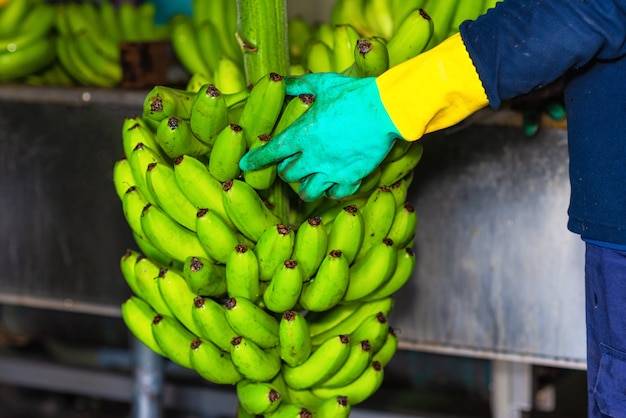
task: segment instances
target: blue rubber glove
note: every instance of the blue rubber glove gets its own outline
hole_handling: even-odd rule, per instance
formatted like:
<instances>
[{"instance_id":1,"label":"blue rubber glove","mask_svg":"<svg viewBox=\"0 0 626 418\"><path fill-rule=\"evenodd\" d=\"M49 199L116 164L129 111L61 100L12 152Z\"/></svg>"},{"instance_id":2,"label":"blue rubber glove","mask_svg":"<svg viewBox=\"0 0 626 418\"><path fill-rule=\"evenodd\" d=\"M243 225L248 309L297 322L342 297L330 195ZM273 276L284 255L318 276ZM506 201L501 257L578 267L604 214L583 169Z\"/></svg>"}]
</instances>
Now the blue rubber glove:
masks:
<instances>
[{"instance_id":1,"label":"blue rubber glove","mask_svg":"<svg viewBox=\"0 0 626 418\"><path fill-rule=\"evenodd\" d=\"M395 140L402 137L382 104L375 78L355 78L333 73L315 73L297 77L286 77L287 95L314 94L315 101L308 111L300 117L286 129L263 146L249 151L240 162L240 168L246 172L276 163L279 175L285 182L301 182L298 193L304 201L312 201L324 196L339 199L350 195L357 191L362 179L379 165L390 150Z\"/></svg>"}]
</instances>

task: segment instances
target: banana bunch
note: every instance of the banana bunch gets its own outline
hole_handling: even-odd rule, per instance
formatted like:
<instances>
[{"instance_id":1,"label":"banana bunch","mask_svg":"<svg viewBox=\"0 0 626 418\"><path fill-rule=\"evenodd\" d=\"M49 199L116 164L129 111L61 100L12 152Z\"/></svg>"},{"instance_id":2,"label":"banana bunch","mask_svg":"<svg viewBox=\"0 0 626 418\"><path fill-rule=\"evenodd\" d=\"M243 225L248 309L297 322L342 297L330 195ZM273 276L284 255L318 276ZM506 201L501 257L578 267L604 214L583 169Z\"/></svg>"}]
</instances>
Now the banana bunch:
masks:
<instances>
[{"instance_id":1,"label":"banana bunch","mask_svg":"<svg viewBox=\"0 0 626 418\"><path fill-rule=\"evenodd\" d=\"M10 0L0 5L0 82L18 80L44 69L54 62L56 55L54 45L55 40L53 32L55 17L54 7L39 0Z\"/></svg>"},{"instance_id":2,"label":"banana bunch","mask_svg":"<svg viewBox=\"0 0 626 418\"><path fill-rule=\"evenodd\" d=\"M238 74L243 74L243 55L236 36L237 16L237 5L236 0L218 0L214 1L194 0L192 4L192 16L179 15L174 17L171 22L171 34L170 39L174 53L185 69L192 75L199 74L206 78L213 79L216 73L224 74L233 71ZM225 92L231 92L224 84L216 80L221 89ZM245 85L245 74L243 78Z\"/></svg>"},{"instance_id":3,"label":"banana bunch","mask_svg":"<svg viewBox=\"0 0 626 418\"><path fill-rule=\"evenodd\" d=\"M393 305L393 294L409 280L416 260L412 248L417 215L407 196L412 170L423 154L420 144L398 142L381 165L365 179L356 194L342 201L325 198L304 204L294 191L299 185L285 183L277 176L276 165L249 172L239 170L239 161L248 150L265 144L310 108L315 99L312 95L287 96L284 76L271 72L249 87L233 93L222 93L216 84L205 84L196 91L156 85L145 97L142 115L125 118L122 128L123 156L113 167L113 184L139 250L128 250L120 259L120 269L133 294L122 306L123 319L132 333L154 351L218 384L235 385L242 413L279 417L301 410L318 417L348 417L351 407L370 397L382 383L384 368L397 348L397 339L387 320Z\"/></svg>"},{"instance_id":4,"label":"banana bunch","mask_svg":"<svg viewBox=\"0 0 626 418\"><path fill-rule=\"evenodd\" d=\"M120 42L141 42L169 39L169 26L155 24L154 17L156 11L153 3L142 3L136 6L128 2L122 2L117 8L107 1L96 4L89 2L71 3L61 3L56 6L56 15L55 26L59 35L56 40L56 51L60 64L76 83L87 86L106 87L115 87L121 82L123 75Z\"/></svg>"}]
</instances>

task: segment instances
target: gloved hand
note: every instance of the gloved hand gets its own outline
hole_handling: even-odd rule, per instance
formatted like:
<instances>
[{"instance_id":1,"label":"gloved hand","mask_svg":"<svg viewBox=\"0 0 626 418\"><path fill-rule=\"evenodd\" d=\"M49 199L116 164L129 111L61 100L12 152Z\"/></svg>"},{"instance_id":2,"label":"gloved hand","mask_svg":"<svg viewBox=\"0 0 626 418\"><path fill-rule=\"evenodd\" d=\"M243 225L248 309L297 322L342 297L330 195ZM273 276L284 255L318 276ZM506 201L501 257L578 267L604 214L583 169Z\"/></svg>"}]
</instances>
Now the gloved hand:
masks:
<instances>
[{"instance_id":1,"label":"gloved hand","mask_svg":"<svg viewBox=\"0 0 626 418\"><path fill-rule=\"evenodd\" d=\"M317 96L311 108L288 128L264 145L248 152L240 162L241 169L248 172L278 162L278 173L287 182L301 182L298 192L303 200L312 201L324 195L334 198L342 198L354 193L358 188L362 179L380 164L397 139L416 140L425 134L454 125L488 103L484 89L459 34L455 34L434 48L390 69L378 77L357 79L332 73L318 73L287 79L287 94L295 95L306 93Z\"/></svg>"}]
</instances>

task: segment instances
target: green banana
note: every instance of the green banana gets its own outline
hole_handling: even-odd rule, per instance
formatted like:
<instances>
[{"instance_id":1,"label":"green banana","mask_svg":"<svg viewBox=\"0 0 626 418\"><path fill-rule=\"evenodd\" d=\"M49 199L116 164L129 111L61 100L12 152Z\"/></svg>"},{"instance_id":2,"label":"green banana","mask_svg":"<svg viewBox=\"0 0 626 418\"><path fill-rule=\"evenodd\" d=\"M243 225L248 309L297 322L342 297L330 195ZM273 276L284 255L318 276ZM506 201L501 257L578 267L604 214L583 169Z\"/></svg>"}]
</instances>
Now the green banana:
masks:
<instances>
[{"instance_id":1,"label":"green banana","mask_svg":"<svg viewBox=\"0 0 626 418\"><path fill-rule=\"evenodd\" d=\"M139 116L125 117L122 126L122 142L124 154L128 160L131 156L133 151L140 143L150 148L154 152L161 157L161 159L166 160L166 156L162 151L158 142L157 142L155 133L151 130L145 120L144 120Z\"/></svg>"},{"instance_id":2,"label":"green banana","mask_svg":"<svg viewBox=\"0 0 626 418\"><path fill-rule=\"evenodd\" d=\"M401 179L396 182L389 187L393 195L396 202L396 206L399 210L407 201L406 200L408 196L408 191L410 184L412 180L412 175L408 175L408 176Z\"/></svg>"},{"instance_id":3,"label":"green banana","mask_svg":"<svg viewBox=\"0 0 626 418\"><path fill-rule=\"evenodd\" d=\"M387 43L387 47L389 58L389 66L393 67L403 62L416 56L425 50L427 46L433 37L435 24L428 13L424 9L416 8L411 11L403 20Z\"/></svg>"},{"instance_id":4,"label":"green banana","mask_svg":"<svg viewBox=\"0 0 626 418\"><path fill-rule=\"evenodd\" d=\"M10 35L15 33L20 30L22 23L31 11L32 2L27 0L12 0L4 3L0 9L0 36Z\"/></svg>"},{"instance_id":5,"label":"green banana","mask_svg":"<svg viewBox=\"0 0 626 418\"><path fill-rule=\"evenodd\" d=\"M199 375L208 381L217 384L236 384L243 380L243 376L236 368L229 353L224 351L210 341L200 338L195 338L190 345L190 349L189 356L191 368L195 370Z\"/></svg>"},{"instance_id":6,"label":"green banana","mask_svg":"<svg viewBox=\"0 0 626 418\"><path fill-rule=\"evenodd\" d=\"M444 40L448 32L453 17L458 4L458 0L429 0L424 4L424 9L428 12L434 23L434 30L433 35L426 47L426 49L430 49Z\"/></svg>"},{"instance_id":7,"label":"green banana","mask_svg":"<svg viewBox=\"0 0 626 418\"><path fill-rule=\"evenodd\" d=\"M308 409L300 404L296 404L283 402L276 411L264 415L264 418L313 418L312 412Z\"/></svg>"},{"instance_id":8,"label":"green banana","mask_svg":"<svg viewBox=\"0 0 626 418\"><path fill-rule=\"evenodd\" d=\"M415 264L415 255L412 249L408 247L397 249L397 256L396 267L390 278L373 292L361 300L372 300L384 298L392 295L404 286L406 283L412 276Z\"/></svg>"},{"instance_id":9,"label":"green banana","mask_svg":"<svg viewBox=\"0 0 626 418\"><path fill-rule=\"evenodd\" d=\"M404 140L397 138L394 142L391 149L388 153L383 160L381 164L386 164L390 162L395 161L402 157L406 153L413 142Z\"/></svg>"},{"instance_id":10,"label":"green banana","mask_svg":"<svg viewBox=\"0 0 626 418\"><path fill-rule=\"evenodd\" d=\"M396 211L395 199L389 187L383 186L374 191L370 196L362 212L364 228L364 236L362 244L355 258L356 263L362 259L369 251L374 244L380 243L382 239L387 237L389 231L393 223Z\"/></svg>"},{"instance_id":11,"label":"green banana","mask_svg":"<svg viewBox=\"0 0 626 418\"><path fill-rule=\"evenodd\" d=\"M330 22L335 25L340 24L350 24L363 36L371 36L371 30L365 18L365 6L363 0L336 0L331 10Z\"/></svg>"},{"instance_id":12,"label":"green banana","mask_svg":"<svg viewBox=\"0 0 626 418\"><path fill-rule=\"evenodd\" d=\"M381 177L379 182L380 186L387 186L392 185L412 172L415 167L419 162L423 153L423 149L422 145L416 142L411 142L409 147L402 157L394 161L381 165Z\"/></svg>"},{"instance_id":13,"label":"green banana","mask_svg":"<svg viewBox=\"0 0 626 418\"><path fill-rule=\"evenodd\" d=\"M119 51L116 44L109 44L109 49L114 51L108 53L104 52L104 48L100 47L95 39L99 36L86 29L75 33L74 41L77 49L84 61L94 73L108 80L108 83L114 86L119 84L123 78L123 69L120 60ZM112 58L110 54L118 53Z\"/></svg>"},{"instance_id":14,"label":"green banana","mask_svg":"<svg viewBox=\"0 0 626 418\"><path fill-rule=\"evenodd\" d=\"M281 113L272 133L272 136L276 136L293 123L297 119L308 110L315 101L315 96L307 93L303 93L289 100Z\"/></svg>"},{"instance_id":15,"label":"green banana","mask_svg":"<svg viewBox=\"0 0 626 418\"><path fill-rule=\"evenodd\" d=\"M377 361L384 367L389 363L397 351L398 349L398 337L395 331L392 327L389 327L388 334L386 339L382 347L373 355L372 360Z\"/></svg>"},{"instance_id":16,"label":"green banana","mask_svg":"<svg viewBox=\"0 0 626 418\"><path fill-rule=\"evenodd\" d=\"M129 162L126 158L122 158L114 163L112 176L115 189L116 193L120 200L122 200L125 193L130 187L135 185L135 182Z\"/></svg>"},{"instance_id":17,"label":"green banana","mask_svg":"<svg viewBox=\"0 0 626 418\"><path fill-rule=\"evenodd\" d=\"M208 169L211 175L219 181L224 182L239 177L240 171L239 162L247 150L247 146L245 136L245 132L242 127L236 124L227 124L220 132L216 138L211 151L208 165Z\"/></svg>"},{"instance_id":18,"label":"green banana","mask_svg":"<svg viewBox=\"0 0 626 418\"><path fill-rule=\"evenodd\" d=\"M118 27L120 30L120 39L126 42L136 42L141 40L138 23L139 19L137 13L137 9L134 4L127 2L123 2L119 4L117 11L118 23Z\"/></svg>"},{"instance_id":19,"label":"green banana","mask_svg":"<svg viewBox=\"0 0 626 418\"><path fill-rule=\"evenodd\" d=\"M207 168L203 162L196 158L188 155L183 155L174 159L174 173L177 184L188 200L198 208L205 208L218 214L231 228L235 228L234 224L230 221L225 209L222 197L222 184L210 175Z\"/></svg>"},{"instance_id":20,"label":"green banana","mask_svg":"<svg viewBox=\"0 0 626 418\"><path fill-rule=\"evenodd\" d=\"M286 310L283 314L279 323L279 339L280 357L286 364L292 367L300 365L308 358L312 351L312 347L307 320L302 314L294 310Z\"/></svg>"},{"instance_id":21,"label":"green banana","mask_svg":"<svg viewBox=\"0 0 626 418\"><path fill-rule=\"evenodd\" d=\"M398 208L394 217L394 220L388 233L386 236L392 240L396 248L405 248L414 237L417 224L417 215L413 205L409 202L405 202L405 204Z\"/></svg>"},{"instance_id":22,"label":"green banana","mask_svg":"<svg viewBox=\"0 0 626 418\"><path fill-rule=\"evenodd\" d=\"M325 399L336 396L346 396L352 406L362 403L377 391L383 382L384 372L382 365L376 361L372 361L368 368L356 379L345 386L333 388L313 388L312 391L318 397Z\"/></svg>"},{"instance_id":23,"label":"green banana","mask_svg":"<svg viewBox=\"0 0 626 418\"><path fill-rule=\"evenodd\" d=\"M222 47L219 41L218 27L211 22L207 20L199 23L194 23L196 39L201 56L205 64L206 72L213 73L217 67L219 61L219 57L223 54Z\"/></svg>"},{"instance_id":24,"label":"green banana","mask_svg":"<svg viewBox=\"0 0 626 418\"><path fill-rule=\"evenodd\" d=\"M270 134L273 130L283 107L286 86L283 76L273 72L265 75L256 81L243 108L239 121L239 125L243 128L246 141L249 147L260 134Z\"/></svg>"},{"instance_id":25,"label":"green banana","mask_svg":"<svg viewBox=\"0 0 626 418\"><path fill-rule=\"evenodd\" d=\"M365 225L363 217L356 205L350 205L344 207L337 215L328 234L328 248L341 250L342 254L350 264L353 262L362 245L364 238Z\"/></svg>"},{"instance_id":26,"label":"green banana","mask_svg":"<svg viewBox=\"0 0 626 418\"><path fill-rule=\"evenodd\" d=\"M373 355L370 342L367 340L362 340L355 342L355 339L351 336L351 345L350 353L343 367L342 367L333 375L326 380L317 385L320 387L340 387L348 384L353 381L364 372L371 362Z\"/></svg>"},{"instance_id":27,"label":"green banana","mask_svg":"<svg viewBox=\"0 0 626 418\"><path fill-rule=\"evenodd\" d=\"M198 157L207 155L211 152L211 148L196 138L191 129L189 120L175 116L171 116L160 121L157 128L156 135L156 139L164 153L173 159L184 154Z\"/></svg>"},{"instance_id":28,"label":"green banana","mask_svg":"<svg viewBox=\"0 0 626 418\"><path fill-rule=\"evenodd\" d=\"M205 84L197 90L195 98L193 101L190 113L190 126L193 133L200 141L209 146L212 147L217 136L228 124L228 108L223 94L212 84Z\"/></svg>"},{"instance_id":29,"label":"green banana","mask_svg":"<svg viewBox=\"0 0 626 418\"><path fill-rule=\"evenodd\" d=\"M161 295L158 286L158 278L160 271L160 267L152 261L144 256L140 256L136 261L134 267L134 276L140 293L137 294L140 296L159 314L165 315L173 317L173 313Z\"/></svg>"},{"instance_id":30,"label":"green banana","mask_svg":"<svg viewBox=\"0 0 626 418\"><path fill-rule=\"evenodd\" d=\"M344 396L336 396L334 397L330 397L326 399L316 408L314 413L316 418L347 418L350 416L351 408L348 397Z\"/></svg>"},{"instance_id":31,"label":"green banana","mask_svg":"<svg viewBox=\"0 0 626 418\"><path fill-rule=\"evenodd\" d=\"M281 220L270 211L255 190L249 185L242 180L234 179L223 183L222 188L224 192L222 195L224 207L229 218L242 234L256 242L265 231L273 225L281 223Z\"/></svg>"},{"instance_id":32,"label":"green banana","mask_svg":"<svg viewBox=\"0 0 626 418\"><path fill-rule=\"evenodd\" d=\"M43 36L35 40L19 45L15 43L10 44L10 49L0 52L0 81L20 78L38 71L52 63L55 57L55 39L51 36ZM10 2L15 3L16 1Z\"/></svg>"},{"instance_id":33,"label":"green banana","mask_svg":"<svg viewBox=\"0 0 626 418\"><path fill-rule=\"evenodd\" d=\"M151 326L154 338L160 348L167 358L178 365L185 368L193 369L190 358L191 344L197 337L184 327L178 320L173 317L158 314L153 320Z\"/></svg>"},{"instance_id":34,"label":"green banana","mask_svg":"<svg viewBox=\"0 0 626 418\"><path fill-rule=\"evenodd\" d=\"M156 203L156 199L148 187L146 178L147 168L149 164L157 162L164 162L159 155L148 146L142 143L138 143L133 150L129 158L128 159L136 186L150 203Z\"/></svg>"},{"instance_id":35,"label":"green banana","mask_svg":"<svg viewBox=\"0 0 626 418\"><path fill-rule=\"evenodd\" d=\"M228 257L232 253L234 248L242 241L241 236L228 225L219 214L212 210L206 209L198 209L196 216L196 224L195 228L198 239L204 245L205 249L210 256L218 262L223 264L227 264Z\"/></svg>"},{"instance_id":36,"label":"green banana","mask_svg":"<svg viewBox=\"0 0 626 418\"><path fill-rule=\"evenodd\" d=\"M354 62L355 56L354 51L357 46L360 36L356 29L351 25L347 23L344 23L333 26L333 46L332 50L333 54L333 68L335 72L341 73L351 66Z\"/></svg>"},{"instance_id":37,"label":"green banana","mask_svg":"<svg viewBox=\"0 0 626 418\"><path fill-rule=\"evenodd\" d=\"M371 314L363 320L350 336L352 341L363 341L367 340L369 342L371 353L377 353L382 348L388 336L389 324L385 315L381 311L374 314Z\"/></svg>"},{"instance_id":38,"label":"green banana","mask_svg":"<svg viewBox=\"0 0 626 418\"><path fill-rule=\"evenodd\" d=\"M288 21L287 30L289 54L289 60L292 65L302 63L307 46L307 44L311 38L313 31L310 23L305 18L296 16L294 17L290 17Z\"/></svg>"},{"instance_id":39,"label":"green banana","mask_svg":"<svg viewBox=\"0 0 626 418\"><path fill-rule=\"evenodd\" d=\"M266 308L273 312L280 313L292 309L297 305L303 285L303 275L296 260L290 259L284 261L283 265L276 269L267 287L263 293L263 301Z\"/></svg>"},{"instance_id":40,"label":"green banana","mask_svg":"<svg viewBox=\"0 0 626 418\"><path fill-rule=\"evenodd\" d=\"M285 401L305 408L309 411L315 411L318 406L322 403L321 399L314 395L310 389L299 389L297 390L288 386L285 383L285 392L284 390Z\"/></svg>"},{"instance_id":41,"label":"green banana","mask_svg":"<svg viewBox=\"0 0 626 418\"><path fill-rule=\"evenodd\" d=\"M328 22L319 22L315 28L314 33L314 39L317 39L323 42L332 50L334 46L333 25Z\"/></svg>"},{"instance_id":42,"label":"green banana","mask_svg":"<svg viewBox=\"0 0 626 418\"><path fill-rule=\"evenodd\" d=\"M399 27L406 18L413 10L422 8L427 0L390 0L390 6L392 11L392 15L394 23L394 34L397 32Z\"/></svg>"},{"instance_id":43,"label":"green banana","mask_svg":"<svg viewBox=\"0 0 626 418\"><path fill-rule=\"evenodd\" d=\"M149 203L142 211L141 220L141 226L147 239L157 248L166 255L182 264L190 255L198 256L210 259L204 248L197 238L196 234L180 225L175 221L160 208Z\"/></svg>"},{"instance_id":44,"label":"green banana","mask_svg":"<svg viewBox=\"0 0 626 418\"><path fill-rule=\"evenodd\" d=\"M393 33L394 28L392 11L391 9L389 0L364 0L364 17L374 35L382 37L384 39L389 39Z\"/></svg>"},{"instance_id":45,"label":"green banana","mask_svg":"<svg viewBox=\"0 0 626 418\"><path fill-rule=\"evenodd\" d=\"M473 20L475 19L484 12L482 5L478 5L473 2L468 2L458 1L453 14L446 36L447 37L451 36L459 31L459 27L463 21L468 20Z\"/></svg>"},{"instance_id":46,"label":"green banana","mask_svg":"<svg viewBox=\"0 0 626 418\"><path fill-rule=\"evenodd\" d=\"M119 35L120 31L117 20L117 10L112 3L108 2L101 2L99 5L99 12L102 28L103 30L111 40L115 41L116 45L119 40Z\"/></svg>"},{"instance_id":47,"label":"green banana","mask_svg":"<svg viewBox=\"0 0 626 418\"><path fill-rule=\"evenodd\" d=\"M211 298L198 296L194 300L191 312L194 320L199 331L199 336L206 340L210 341L222 350L226 352L230 352L231 340L238 335L227 322L225 309L222 305Z\"/></svg>"},{"instance_id":48,"label":"green banana","mask_svg":"<svg viewBox=\"0 0 626 418\"><path fill-rule=\"evenodd\" d=\"M270 413L276 410L282 402L282 397L278 390L276 390L272 384L268 382L261 382L244 379L237 383L236 388L237 397L242 407L252 414L259 415Z\"/></svg>"},{"instance_id":49,"label":"green banana","mask_svg":"<svg viewBox=\"0 0 626 418\"><path fill-rule=\"evenodd\" d=\"M144 256L152 260L153 262L161 267L164 267L178 269L182 269L181 263L169 257L164 254L158 249L145 237L137 234L134 231L132 234L135 242Z\"/></svg>"},{"instance_id":50,"label":"green banana","mask_svg":"<svg viewBox=\"0 0 626 418\"><path fill-rule=\"evenodd\" d=\"M157 205L174 220L186 228L195 232L196 228L196 216L197 210L193 204L189 202L178 186L176 182L173 168L168 164L154 162L148 165L146 175L146 181L152 195L155 197Z\"/></svg>"},{"instance_id":51,"label":"green banana","mask_svg":"<svg viewBox=\"0 0 626 418\"><path fill-rule=\"evenodd\" d=\"M389 68L389 54L385 41L377 37L369 37L371 38L359 39L354 50L354 61L352 65L344 71L344 74L356 77L375 77L381 74Z\"/></svg>"},{"instance_id":52,"label":"green banana","mask_svg":"<svg viewBox=\"0 0 626 418\"><path fill-rule=\"evenodd\" d=\"M141 214L145 206L149 203L140 190L135 186L131 186L125 193L122 199L122 210L127 223L133 232L142 238L144 238L144 233L141 224Z\"/></svg>"},{"instance_id":53,"label":"green banana","mask_svg":"<svg viewBox=\"0 0 626 418\"><path fill-rule=\"evenodd\" d=\"M280 371L281 367L281 362L277 348L264 349L250 339L240 336L236 336L231 342L231 348L230 352L232 360L239 372L248 379L255 381L269 381L275 377Z\"/></svg>"},{"instance_id":54,"label":"green banana","mask_svg":"<svg viewBox=\"0 0 626 418\"><path fill-rule=\"evenodd\" d=\"M231 327L241 336L265 349L277 346L279 342L279 322L274 316L263 309L250 300L243 297L229 298L224 305L226 309L226 318Z\"/></svg>"},{"instance_id":55,"label":"green banana","mask_svg":"<svg viewBox=\"0 0 626 418\"><path fill-rule=\"evenodd\" d=\"M321 263L316 275L308 282L303 285L300 297L299 302L305 309L315 312L325 311L335 306L343 299L351 281L350 274L350 266L348 261L343 254L341 250L331 250Z\"/></svg>"},{"instance_id":56,"label":"green banana","mask_svg":"<svg viewBox=\"0 0 626 418\"><path fill-rule=\"evenodd\" d=\"M144 98L142 116L156 122L160 122L173 116L184 119L189 120L191 116L192 107L196 97L196 93L182 89L161 85L157 85L152 88Z\"/></svg>"},{"instance_id":57,"label":"green banana","mask_svg":"<svg viewBox=\"0 0 626 418\"><path fill-rule=\"evenodd\" d=\"M247 90L247 85L245 73L241 65L231 58L225 56L221 56L218 65L217 69L214 73L214 84L223 94L232 94Z\"/></svg>"},{"instance_id":58,"label":"green banana","mask_svg":"<svg viewBox=\"0 0 626 418\"><path fill-rule=\"evenodd\" d=\"M237 297L241 297L255 302L260 296L258 261L255 252L245 244L239 242L231 251L226 261L225 277L226 279L226 288L228 296L232 298Z\"/></svg>"},{"instance_id":59,"label":"green banana","mask_svg":"<svg viewBox=\"0 0 626 418\"><path fill-rule=\"evenodd\" d=\"M55 24L56 16L56 10L52 5L44 3L39 3L34 6L24 18L23 22L20 22L19 30L9 34L0 37L0 51L8 51L15 50L17 46L24 46L32 41L36 41L43 36L47 36Z\"/></svg>"},{"instance_id":60,"label":"green banana","mask_svg":"<svg viewBox=\"0 0 626 418\"><path fill-rule=\"evenodd\" d=\"M170 20L170 40L174 53L184 68L191 74L198 73L209 74L210 70L202 58L202 54L195 35L196 27L191 17L183 15L177 15Z\"/></svg>"},{"instance_id":61,"label":"green banana","mask_svg":"<svg viewBox=\"0 0 626 418\"><path fill-rule=\"evenodd\" d=\"M244 181L256 190L267 190L275 184L277 173L277 166L273 164L260 169L249 171L244 171L243 174ZM261 134L253 141L249 148L251 150L264 145L271 139L271 136L266 134Z\"/></svg>"},{"instance_id":62,"label":"green banana","mask_svg":"<svg viewBox=\"0 0 626 418\"><path fill-rule=\"evenodd\" d=\"M121 306L121 312L123 321L131 333L141 342L154 352L165 357L165 353L161 350L152 333L151 324L157 313L143 300L139 297L135 296L130 296Z\"/></svg>"},{"instance_id":63,"label":"green banana","mask_svg":"<svg viewBox=\"0 0 626 418\"><path fill-rule=\"evenodd\" d=\"M176 319L189 330L196 335L200 335L200 330L193 318L192 313L192 308L194 305L194 299L198 296L188 286L182 274L174 270L164 268L160 270L157 282L161 296L170 309Z\"/></svg>"},{"instance_id":64,"label":"green banana","mask_svg":"<svg viewBox=\"0 0 626 418\"><path fill-rule=\"evenodd\" d=\"M393 297L382 298L374 301L353 303L346 305L339 305L327 311L307 316L313 346L318 346L333 335L344 334L351 334L360 324L365 318L373 313L380 312L388 316L393 306Z\"/></svg>"},{"instance_id":65,"label":"green banana","mask_svg":"<svg viewBox=\"0 0 626 418\"><path fill-rule=\"evenodd\" d=\"M328 235L325 225L322 221L321 217L311 217L301 224L296 231L292 255L293 258L298 261L304 280L310 279L317 271L327 253L328 243Z\"/></svg>"},{"instance_id":66,"label":"green banana","mask_svg":"<svg viewBox=\"0 0 626 418\"><path fill-rule=\"evenodd\" d=\"M226 295L225 266L214 264L208 259L194 256L190 256L185 261L183 268L183 276L190 290L199 295L211 297L220 297Z\"/></svg>"},{"instance_id":67,"label":"green banana","mask_svg":"<svg viewBox=\"0 0 626 418\"><path fill-rule=\"evenodd\" d=\"M135 264L137 260L142 254L132 249L127 249L120 259L120 269L122 276L125 280L133 294L142 297L141 290L138 285L135 277L134 270Z\"/></svg>"},{"instance_id":68,"label":"green banana","mask_svg":"<svg viewBox=\"0 0 626 418\"><path fill-rule=\"evenodd\" d=\"M306 66L307 70L314 73L323 72L332 72L334 68L333 61L333 53L331 48L321 40L314 40L309 44L306 56Z\"/></svg>"},{"instance_id":69,"label":"green banana","mask_svg":"<svg viewBox=\"0 0 626 418\"><path fill-rule=\"evenodd\" d=\"M295 240L295 234L290 227L280 223L267 229L260 235L254 250L259 264L259 280L267 281L271 279L277 269L283 262L291 257L293 251Z\"/></svg>"},{"instance_id":70,"label":"green banana","mask_svg":"<svg viewBox=\"0 0 626 418\"><path fill-rule=\"evenodd\" d=\"M294 367L284 364L282 368L282 372L286 385L294 389L298 390L310 388L327 379L339 370L348 358L350 351L350 337L347 335L336 335L329 338L316 349L312 353L304 362L299 365Z\"/></svg>"},{"instance_id":71,"label":"green banana","mask_svg":"<svg viewBox=\"0 0 626 418\"><path fill-rule=\"evenodd\" d=\"M395 271L397 260L396 251L398 250L394 247L392 239L385 238L374 244L366 254L352 265L349 270L349 283L343 297L343 301L348 302L355 301L364 297L373 292L379 287L388 281Z\"/></svg>"}]
</instances>

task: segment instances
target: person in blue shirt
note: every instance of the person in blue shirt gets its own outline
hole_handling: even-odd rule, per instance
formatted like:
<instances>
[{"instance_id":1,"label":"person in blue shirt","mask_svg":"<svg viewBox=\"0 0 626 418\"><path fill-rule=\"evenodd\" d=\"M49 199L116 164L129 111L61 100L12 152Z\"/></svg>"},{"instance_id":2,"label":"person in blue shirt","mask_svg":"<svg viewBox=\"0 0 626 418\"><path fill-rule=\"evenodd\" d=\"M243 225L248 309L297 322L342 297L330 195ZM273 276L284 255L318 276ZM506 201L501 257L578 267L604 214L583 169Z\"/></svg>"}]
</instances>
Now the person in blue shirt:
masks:
<instances>
[{"instance_id":1,"label":"person in blue shirt","mask_svg":"<svg viewBox=\"0 0 626 418\"><path fill-rule=\"evenodd\" d=\"M462 22L459 32L432 49L390 69L378 77L358 79L331 73L319 73L287 78L287 94L314 93L316 103L289 128L262 147L247 153L240 163L242 170L252 170L278 162L278 172L285 181L301 182L298 193L306 202L324 196L341 199L355 192L362 178L379 165L396 140L415 141L424 135L453 125L485 106L497 109L503 101L528 93L563 77L567 122L571 189L568 229L582 237L586 244L585 267L587 349L588 417L626 417L626 0L504 0L475 20Z\"/></svg>"}]
</instances>

